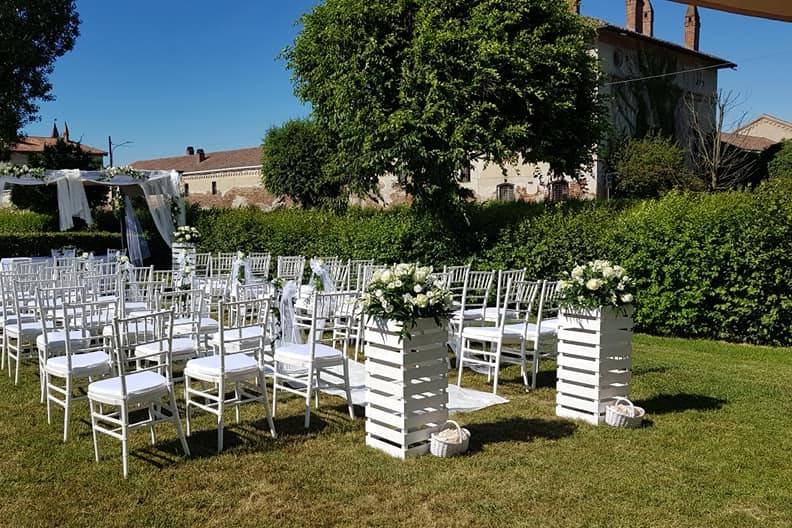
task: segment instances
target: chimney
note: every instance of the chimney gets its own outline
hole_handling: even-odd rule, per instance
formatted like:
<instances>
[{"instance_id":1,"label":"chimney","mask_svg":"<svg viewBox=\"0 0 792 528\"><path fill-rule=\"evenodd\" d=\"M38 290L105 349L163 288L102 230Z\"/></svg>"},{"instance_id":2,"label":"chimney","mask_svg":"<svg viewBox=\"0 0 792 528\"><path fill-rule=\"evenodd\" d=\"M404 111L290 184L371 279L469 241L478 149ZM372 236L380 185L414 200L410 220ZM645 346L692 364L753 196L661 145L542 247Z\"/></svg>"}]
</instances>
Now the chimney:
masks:
<instances>
[{"instance_id":1,"label":"chimney","mask_svg":"<svg viewBox=\"0 0 792 528\"><path fill-rule=\"evenodd\" d=\"M581 0L568 0L569 4L569 8L571 12L579 15L580 13L580 8Z\"/></svg>"},{"instance_id":2,"label":"chimney","mask_svg":"<svg viewBox=\"0 0 792 528\"><path fill-rule=\"evenodd\" d=\"M199 148L199 149L196 150L196 155L198 159L199 162L203 162L206 159L204 149Z\"/></svg>"},{"instance_id":3,"label":"chimney","mask_svg":"<svg viewBox=\"0 0 792 528\"><path fill-rule=\"evenodd\" d=\"M697 51L699 50L700 38L700 19L697 7L689 5L686 12L684 25L685 43L685 47Z\"/></svg>"},{"instance_id":4,"label":"chimney","mask_svg":"<svg viewBox=\"0 0 792 528\"><path fill-rule=\"evenodd\" d=\"M65 141L68 142L70 141L68 123L66 122L64 122L64 129L63 136L62 136Z\"/></svg>"},{"instance_id":5,"label":"chimney","mask_svg":"<svg viewBox=\"0 0 792 528\"><path fill-rule=\"evenodd\" d=\"M643 13L643 34L651 37L653 36L654 20L654 12L653 7L650 0L644 0Z\"/></svg>"},{"instance_id":6,"label":"chimney","mask_svg":"<svg viewBox=\"0 0 792 528\"><path fill-rule=\"evenodd\" d=\"M193 156L195 153L194 147L192 146L187 146L186 149L186 155L189 156Z\"/></svg>"},{"instance_id":7,"label":"chimney","mask_svg":"<svg viewBox=\"0 0 792 528\"><path fill-rule=\"evenodd\" d=\"M643 6L644 0L626 0L626 26L629 30L641 33L643 29Z\"/></svg>"}]
</instances>

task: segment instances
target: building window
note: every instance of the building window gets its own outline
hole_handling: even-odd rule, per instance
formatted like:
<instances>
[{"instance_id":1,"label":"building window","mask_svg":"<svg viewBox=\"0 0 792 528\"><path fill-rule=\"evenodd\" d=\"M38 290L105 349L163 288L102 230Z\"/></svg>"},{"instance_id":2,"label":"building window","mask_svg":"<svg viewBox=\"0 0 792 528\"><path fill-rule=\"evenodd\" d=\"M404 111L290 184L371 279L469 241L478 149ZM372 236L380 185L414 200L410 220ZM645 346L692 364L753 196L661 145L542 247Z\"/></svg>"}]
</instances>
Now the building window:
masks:
<instances>
[{"instance_id":1,"label":"building window","mask_svg":"<svg viewBox=\"0 0 792 528\"><path fill-rule=\"evenodd\" d=\"M186 183L184 185L184 194L185 196L189 196L189 185L190 184Z\"/></svg>"},{"instance_id":2,"label":"building window","mask_svg":"<svg viewBox=\"0 0 792 528\"><path fill-rule=\"evenodd\" d=\"M557 180L550 183L550 200L554 202L563 200L569 197L569 183L565 180Z\"/></svg>"},{"instance_id":3,"label":"building window","mask_svg":"<svg viewBox=\"0 0 792 528\"><path fill-rule=\"evenodd\" d=\"M514 185L510 183L502 183L497 186L496 191L496 196L499 201L515 201Z\"/></svg>"},{"instance_id":4,"label":"building window","mask_svg":"<svg viewBox=\"0 0 792 528\"><path fill-rule=\"evenodd\" d=\"M216 195L217 193L217 183L216 181L212 181L211 184L211 193L212 195Z\"/></svg>"},{"instance_id":5,"label":"building window","mask_svg":"<svg viewBox=\"0 0 792 528\"><path fill-rule=\"evenodd\" d=\"M469 164L463 168L459 171L458 178L459 183L469 183L471 180L471 175L472 169Z\"/></svg>"}]
</instances>

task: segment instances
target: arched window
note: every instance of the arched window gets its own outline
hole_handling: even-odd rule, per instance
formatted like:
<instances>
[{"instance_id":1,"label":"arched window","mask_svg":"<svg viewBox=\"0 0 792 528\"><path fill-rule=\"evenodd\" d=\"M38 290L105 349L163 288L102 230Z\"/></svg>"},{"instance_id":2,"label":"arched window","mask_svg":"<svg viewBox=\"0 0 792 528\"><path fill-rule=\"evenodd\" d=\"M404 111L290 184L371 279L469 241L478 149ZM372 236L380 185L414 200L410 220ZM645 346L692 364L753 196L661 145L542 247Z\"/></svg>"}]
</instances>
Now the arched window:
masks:
<instances>
[{"instance_id":1,"label":"arched window","mask_svg":"<svg viewBox=\"0 0 792 528\"><path fill-rule=\"evenodd\" d=\"M497 200L502 201L514 201L515 199L514 185L510 183L502 183L497 186L496 191Z\"/></svg>"}]
</instances>

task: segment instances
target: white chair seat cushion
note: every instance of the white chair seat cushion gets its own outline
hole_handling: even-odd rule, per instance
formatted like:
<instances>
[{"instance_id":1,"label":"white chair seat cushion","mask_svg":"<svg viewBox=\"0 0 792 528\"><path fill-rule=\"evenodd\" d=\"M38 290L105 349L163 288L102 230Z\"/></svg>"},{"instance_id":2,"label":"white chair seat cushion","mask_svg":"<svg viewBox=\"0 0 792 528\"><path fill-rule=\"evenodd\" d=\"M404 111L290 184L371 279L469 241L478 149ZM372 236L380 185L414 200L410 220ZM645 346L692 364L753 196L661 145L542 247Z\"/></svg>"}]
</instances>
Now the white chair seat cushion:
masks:
<instances>
[{"instance_id":1,"label":"white chair seat cushion","mask_svg":"<svg viewBox=\"0 0 792 528\"><path fill-rule=\"evenodd\" d=\"M199 334L213 334L219 332L219 325L217 321L208 317L201 317L199 323ZM185 319L175 319L173 329L174 335L182 335L192 333L192 321Z\"/></svg>"},{"instance_id":2,"label":"white chair seat cushion","mask_svg":"<svg viewBox=\"0 0 792 528\"><path fill-rule=\"evenodd\" d=\"M464 312L460 309L456 310L451 314L451 318L458 320L462 319L467 320L474 320L482 318L483 313L482 308L473 308L464 310Z\"/></svg>"},{"instance_id":3,"label":"white chair seat cushion","mask_svg":"<svg viewBox=\"0 0 792 528\"><path fill-rule=\"evenodd\" d=\"M5 328L5 333L12 337L18 337L20 330L23 337L32 337L40 335L43 331L41 323L33 321L34 322L23 322L19 327L17 324L9 325Z\"/></svg>"},{"instance_id":4,"label":"white chair seat cushion","mask_svg":"<svg viewBox=\"0 0 792 528\"><path fill-rule=\"evenodd\" d=\"M275 361L291 364L305 364L309 363L310 359L311 348L309 344L297 344L289 343L275 348L275 352L274 357ZM341 362L343 358L342 352L334 348L327 345L316 343L314 357L316 362Z\"/></svg>"},{"instance_id":5,"label":"white chair seat cushion","mask_svg":"<svg viewBox=\"0 0 792 528\"><path fill-rule=\"evenodd\" d=\"M71 355L72 364L71 371L73 377L83 377L103 375L110 371L110 356L104 352L99 351ZM68 374L67 356L63 355L50 358L47 360L45 368L49 374L65 378Z\"/></svg>"},{"instance_id":6,"label":"white chair seat cushion","mask_svg":"<svg viewBox=\"0 0 792 528\"><path fill-rule=\"evenodd\" d=\"M124 305L124 310L126 314L130 314L134 312L143 312L148 310L148 304L144 301L126 301Z\"/></svg>"},{"instance_id":7,"label":"white chair seat cushion","mask_svg":"<svg viewBox=\"0 0 792 528\"><path fill-rule=\"evenodd\" d=\"M497 321L502 313L502 309L493 307L488 307L484 312L484 319L488 321ZM509 308L506 311L506 316L507 320L511 319L513 320L517 315L517 311L513 309Z\"/></svg>"},{"instance_id":8,"label":"white chair seat cushion","mask_svg":"<svg viewBox=\"0 0 792 528\"><path fill-rule=\"evenodd\" d=\"M501 334L501 329L498 327L465 327L462 332L463 338L483 341L494 342L498 340ZM519 343L522 338L523 325L506 325L503 330L503 343Z\"/></svg>"},{"instance_id":9,"label":"white chair seat cushion","mask_svg":"<svg viewBox=\"0 0 792 528\"><path fill-rule=\"evenodd\" d=\"M164 376L152 371L143 371L130 374L126 376L127 400L141 401L158 400L163 394L168 392L168 381ZM88 388L88 395L90 399L108 403L123 403L122 385L120 376L91 383Z\"/></svg>"},{"instance_id":10,"label":"white chair seat cushion","mask_svg":"<svg viewBox=\"0 0 792 528\"><path fill-rule=\"evenodd\" d=\"M175 359L181 359L187 356L193 356L197 354L198 348L196 343L189 337L172 338L172 357ZM147 357L154 359L160 351L164 352L167 348L167 343L165 339L163 341L148 343L135 347L135 357Z\"/></svg>"},{"instance_id":11,"label":"white chair seat cushion","mask_svg":"<svg viewBox=\"0 0 792 528\"><path fill-rule=\"evenodd\" d=\"M226 352L234 353L251 349L258 346L260 338L264 332L264 345L268 345L270 341L265 331L260 325L225 330ZM209 341L209 345L219 347L220 345L220 331L211 334Z\"/></svg>"},{"instance_id":12,"label":"white chair seat cushion","mask_svg":"<svg viewBox=\"0 0 792 528\"><path fill-rule=\"evenodd\" d=\"M553 335L557 334L559 322L559 318L552 318L541 321L540 335L542 336ZM532 323L529 323L528 326L527 336L535 335L536 331L536 324Z\"/></svg>"},{"instance_id":13,"label":"white chair seat cushion","mask_svg":"<svg viewBox=\"0 0 792 528\"><path fill-rule=\"evenodd\" d=\"M193 359L187 362L184 371L185 376L198 379L218 379L221 375L220 355L216 355ZM255 358L243 353L229 354L224 356L225 372L227 377L236 377L247 376L258 373L258 364Z\"/></svg>"},{"instance_id":14,"label":"white chair seat cushion","mask_svg":"<svg viewBox=\"0 0 792 528\"><path fill-rule=\"evenodd\" d=\"M16 324L20 317L12 314L11 315L6 316L5 322L0 318L0 328L8 326L9 327ZM21 316L21 322L23 323L36 322L36 316L32 314L25 314Z\"/></svg>"},{"instance_id":15,"label":"white chair seat cushion","mask_svg":"<svg viewBox=\"0 0 792 528\"><path fill-rule=\"evenodd\" d=\"M48 330L46 334L46 344L43 332L37 337L36 342L38 348L43 350L46 346L49 352L57 351L61 351L65 350L66 344L66 330ZM90 336L84 336L80 330L71 330L69 333L69 340L72 346L79 348L85 344Z\"/></svg>"}]
</instances>

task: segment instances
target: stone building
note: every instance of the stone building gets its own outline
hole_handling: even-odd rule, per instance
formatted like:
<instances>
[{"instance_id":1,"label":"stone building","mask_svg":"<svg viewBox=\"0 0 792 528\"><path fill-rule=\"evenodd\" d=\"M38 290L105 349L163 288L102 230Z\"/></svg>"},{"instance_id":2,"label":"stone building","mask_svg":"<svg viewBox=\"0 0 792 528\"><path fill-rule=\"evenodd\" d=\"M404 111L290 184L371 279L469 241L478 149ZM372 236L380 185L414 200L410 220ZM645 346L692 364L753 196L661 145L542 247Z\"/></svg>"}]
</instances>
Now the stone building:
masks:
<instances>
[{"instance_id":1,"label":"stone building","mask_svg":"<svg viewBox=\"0 0 792 528\"><path fill-rule=\"evenodd\" d=\"M64 130L62 134L58 130L57 125L53 125L51 136L26 136L21 138L18 142L11 145L9 149L10 156L9 161L14 164L21 165L29 163L31 155L41 154L46 146L54 146L59 139L72 144L78 145L85 152L96 159L99 166L103 166L103 158L107 153L101 149L87 145L81 143L70 139L70 131L67 123L64 123Z\"/></svg>"}]
</instances>

